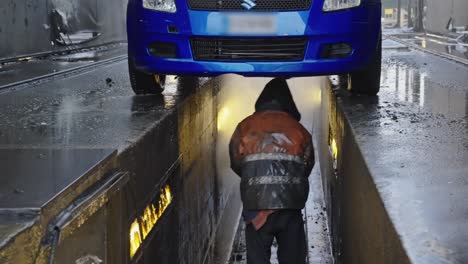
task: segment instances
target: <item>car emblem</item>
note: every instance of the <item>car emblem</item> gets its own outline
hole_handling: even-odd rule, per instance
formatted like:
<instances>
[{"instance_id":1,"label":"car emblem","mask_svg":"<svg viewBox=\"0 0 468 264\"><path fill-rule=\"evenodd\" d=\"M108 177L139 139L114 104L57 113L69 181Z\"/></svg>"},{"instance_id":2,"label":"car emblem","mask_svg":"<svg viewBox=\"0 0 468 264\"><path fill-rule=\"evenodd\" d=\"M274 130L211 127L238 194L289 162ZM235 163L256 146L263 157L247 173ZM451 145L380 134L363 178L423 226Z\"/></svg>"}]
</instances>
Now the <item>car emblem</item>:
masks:
<instances>
[{"instance_id":1,"label":"car emblem","mask_svg":"<svg viewBox=\"0 0 468 264\"><path fill-rule=\"evenodd\" d=\"M248 10L249 10L255 7L256 5L255 1L257 0L243 0L243 3L241 4L242 6L243 7Z\"/></svg>"}]
</instances>

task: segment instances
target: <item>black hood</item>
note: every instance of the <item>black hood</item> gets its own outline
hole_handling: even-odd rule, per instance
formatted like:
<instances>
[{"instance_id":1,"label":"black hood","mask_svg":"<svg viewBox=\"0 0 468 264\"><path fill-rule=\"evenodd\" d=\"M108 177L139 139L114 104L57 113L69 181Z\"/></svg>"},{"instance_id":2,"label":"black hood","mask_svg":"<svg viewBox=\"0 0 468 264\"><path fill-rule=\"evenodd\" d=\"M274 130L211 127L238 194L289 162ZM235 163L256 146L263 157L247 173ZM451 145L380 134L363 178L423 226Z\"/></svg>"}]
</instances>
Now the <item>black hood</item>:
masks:
<instances>
[{"instance_id":1,"label":"black hood","mask_svg":"<svg viewBox=\"0 0 468 264\"><path fill-rule=\"evenodd\" d=\"M255 109L257 112L260 111L272 110L283 111L288 113L292 116L299 122L301 118L301 115L297 108L290 91L287 83L284 78L275 78L267 84L257 100L255 105Z\"/></svg>"}]
</instances>

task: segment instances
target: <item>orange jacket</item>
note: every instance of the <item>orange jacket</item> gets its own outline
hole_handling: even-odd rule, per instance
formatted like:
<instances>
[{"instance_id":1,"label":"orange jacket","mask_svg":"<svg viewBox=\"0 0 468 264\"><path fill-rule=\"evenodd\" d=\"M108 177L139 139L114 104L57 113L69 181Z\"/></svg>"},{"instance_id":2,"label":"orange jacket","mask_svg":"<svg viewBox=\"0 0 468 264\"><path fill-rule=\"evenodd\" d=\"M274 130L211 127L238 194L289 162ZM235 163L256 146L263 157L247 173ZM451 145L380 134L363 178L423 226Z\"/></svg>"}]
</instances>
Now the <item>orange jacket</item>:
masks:
<instances>
[{"instance_id":1,"label":"orange jacket","mask_svg":"<svg viewBox=\"0 0 468 264\"><path fill-rule=\"evenodd\" d=\"M241 178L241 196L245 210L294 209L302 209L307 199L309 189L308 178L314 164L314 154L311 136L303 126L289 114L282 111L268 110L266 111L259 111L248 117L238 125L231 139L230 146L231 167Z\"/></svg>"}]
</instances>

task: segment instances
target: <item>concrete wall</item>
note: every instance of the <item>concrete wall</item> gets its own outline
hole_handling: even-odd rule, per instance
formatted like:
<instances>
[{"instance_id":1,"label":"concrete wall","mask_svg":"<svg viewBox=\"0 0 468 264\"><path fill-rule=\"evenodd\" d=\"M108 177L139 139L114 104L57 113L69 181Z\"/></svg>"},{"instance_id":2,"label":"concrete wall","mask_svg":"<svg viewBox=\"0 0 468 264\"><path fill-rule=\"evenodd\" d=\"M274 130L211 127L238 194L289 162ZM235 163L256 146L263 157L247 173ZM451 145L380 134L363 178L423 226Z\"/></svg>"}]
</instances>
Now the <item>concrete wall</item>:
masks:
<instances>
[{"instance_id":1,"label":"concrete wall","mask_svg":"<svg viewBox=\"0 0 468 264\"><path fill-rule=\"evenodd\" d=\"M167 183L172 187L174 199L171 206L156 226L152 236L148 241L137 260L138 264L165 263L196 264L213 263L215 235L222 211L225 205L219 197L226 192L219 184L216 169L217 92L216 82L212 80L202 88L186 98L175 111L169 114L160 124L148 130L147 134L132 147L123 152L119 159L123 170L131 172L133 179L130 183L128 191L124 191L127 202L132 202L134 193L136 203L129 212L123 212L123 215L140 215L149 198L144 196L151 193L155 186L159 188ZM126 223L123 229L121 241L125 241L123 248L128 249L128 233L130 223ZM114 264L129 262L119 262L128 258L128 252L126 250L116 253L121 255Z\"/></svg>"},{"instance_id":2,"label":"concrete wall","mask_svg":"<svg viewBox=\"0 0 468 264\"><path fill-rule=\"evenodd\" d=\"M75 76L61 84L49 83L36 91L40 96L28 89L18 102L29 106L5 107L14 111L8 114L23 113L30 107L29 98L34 98L35 105L48 105L40 110L51 126L47 131L38 132L33 128L22 129L28 136L21 136L11 128L1 131L0 144L26 149L43 144L44 148L66 148L93 149L102 147L119 149L108 166L104 166L94 178L102 178L101 174L111 170L128 172L129 180L116 194L103 210L86 224L98 224L101 230L107 228L105 232L105 250L95 248L90 252L103 259L103 263L118 264L134 263L143 264L188 264L223 263L214 261L215 234L229 198L227 194L233 189L233 185L217 173L216 154L218 105L218 79L210 79L201 87L180 78L175 82L168 83L168 89L175 89L176 84L182 91L170 92L163 96L133 96L130 90L127 76L121 72L127 72L126 61L104 67L98 71L90 72L83 76ZM41 215L39 222L19 235L8 246L0 245L0 264L46 264L51 246L41 242L47 233L49 220L66 207L73 198L60 199L62 207L55 206L48 217ZM167 184L171 187L173 199L152 230L141 244L134 258L130 262L130 227L137 217L141 222L144 210L149 205L159 200L159 190ZM81 102L75 110L87 116L79 117L69 112L63 116L43 109L50 107L57 109L62 106L48 104L50 100L57 102L54 98L64 96L64 89L72 91L73 98ZM69 241L60 246L56 256L61 260L75 256L65 254L67 250L78 252L69 247ZM103 80L108 76L120 84L109 89ZM89 88L100 90L100 82L113 96L99 92L89 92ZM112 103L116 108L112 110L102 105L110 100L117 100ZM81 229L84 234L94 233L94 227ZM37 115L29 113L25 119L37 120ZM75 193L82 192L90 183L84 187L68 191ZM78 78L98 81L82 83ZM94 245L84 240L78 240L87 246ZM90 119L97 125L96 129L89 124ZM53 263L76 263L72 260ZM197 87L195 92L189 91L189 87ZM50 132L53 141L45 136ZM118 124L118 129L109 123ZM82 134L83 130L91 132Z\"/></svg>"},{"instance_id":3,"label":"concrete wall","mask_svg":"<svg viewBox=\"0 0 468 264\"><path fill-rule=\"evenodd\" d=\"M426 0L426 4L427 8L425 22L425 29L430 32L441 33L448 33L446 27L451 17L454 19L454 26L461 27L459 26L464 26L468 27L468 1L464 0L448 0L444 1L438 0Z\"/></svg>"},{"instance_id":4,"label":"concrete wall","mask_svg":"<svg viewBox=\"0 0 468 264\"><path fill-rule=\"evenodd\" d=\"M326 86L322 94L322 105L321 114L315 122L321 123L320 141L318 145L320 156L320 163L332 236L333 249L336 263L355 264L403 264L410 263L402 244L391 222L367 167L365 163L361 152L354 139L354 135L340 106L340 97L336 97L330 86ZM335 139L338 151L338 157L335 161L332 155L330 144L331 139ZM353 102L357 105L362 102Z\"/></svg>"},{"instance_id":5,"label":"concrete wall","mask_svg":"<svg viewBox=\"0 0 468 264\"><path fill-rule=\"evenodd\" d=\"M0 3L0 60L10 58L38 53L68 49L71 47L60 46L54 43L52 33L53 26L50 19L52 10L56 9L66 16L70 34L81 30L98 30L103 35L85 45L96 45L114 41L121 41L126 39L125 18L126 6L127 0L46 0L42 1L38 0L2 0Z\"/></svg>"}]
</instances>

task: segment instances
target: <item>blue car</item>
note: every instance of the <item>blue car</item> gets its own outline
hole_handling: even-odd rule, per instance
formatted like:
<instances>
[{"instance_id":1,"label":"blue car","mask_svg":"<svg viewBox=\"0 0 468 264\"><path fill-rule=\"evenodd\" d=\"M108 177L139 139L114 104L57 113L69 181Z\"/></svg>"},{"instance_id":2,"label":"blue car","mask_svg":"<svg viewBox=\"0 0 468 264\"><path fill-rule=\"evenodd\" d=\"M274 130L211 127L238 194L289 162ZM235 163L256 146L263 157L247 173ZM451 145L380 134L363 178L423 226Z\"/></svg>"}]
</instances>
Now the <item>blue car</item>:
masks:
<instances>
[{"instance_id":1,"label":"blue car","mask_svg":"<svg viewBox=\"0 0 468 264\"><path fill-rule=\"evenodd\" d=\"M136 94L155 93L162 93L166 75L192 76L215 76L226 73L234 73L246 76L288 77L347 74L351 91L363 94L374 95L378 93L380 85L381 49L381 0L129 0L127 15L129 70L132 86Z\"/></svg>"}]
</instances>

